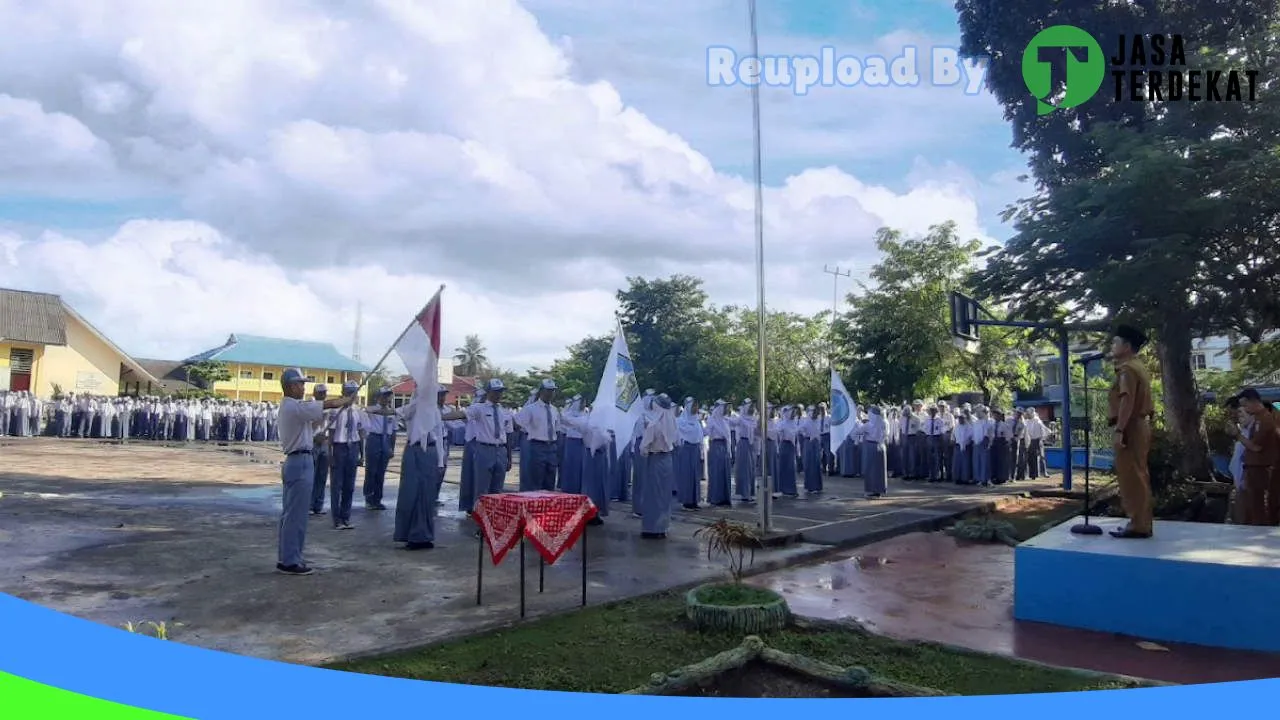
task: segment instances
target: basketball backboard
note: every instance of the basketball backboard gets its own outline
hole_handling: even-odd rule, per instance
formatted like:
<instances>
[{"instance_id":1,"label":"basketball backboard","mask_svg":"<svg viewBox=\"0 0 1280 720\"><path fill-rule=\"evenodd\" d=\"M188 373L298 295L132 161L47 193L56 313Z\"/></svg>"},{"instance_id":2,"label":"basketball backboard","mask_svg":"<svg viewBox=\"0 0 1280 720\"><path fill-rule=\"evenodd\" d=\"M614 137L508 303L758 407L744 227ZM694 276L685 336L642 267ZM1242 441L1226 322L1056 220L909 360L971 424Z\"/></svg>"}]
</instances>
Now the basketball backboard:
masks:
<instances>
[{"instance_id":1,"label":"basketball backboard","mask_svg":"<svg viewBox=\"0 0 1280 720\"><path fill-rule=\"evenodd\" d=\"M980 307L977 301L959 292L951 292L950 297L950 314L952 335L957 339L957 347L961 347L959 340L969 341L975 343L979 340L977 322L979 318Z\"/></svg>"}]
</instances>

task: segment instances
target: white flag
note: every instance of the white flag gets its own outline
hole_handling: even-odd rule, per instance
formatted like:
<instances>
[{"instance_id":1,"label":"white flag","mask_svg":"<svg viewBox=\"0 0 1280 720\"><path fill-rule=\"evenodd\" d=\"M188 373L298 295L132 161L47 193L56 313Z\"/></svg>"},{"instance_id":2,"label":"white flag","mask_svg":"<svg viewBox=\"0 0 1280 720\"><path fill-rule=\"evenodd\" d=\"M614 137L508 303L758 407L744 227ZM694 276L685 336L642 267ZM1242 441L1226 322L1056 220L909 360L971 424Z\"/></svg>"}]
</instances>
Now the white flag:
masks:
<instances>
[{"instance_id":1,"label":"white flag","mask_svg":"<svg viewBox=\"0 0 1280 720\"><path fill-rule=\"evenodd\" d=\"M417 412L428 414L421 419L427 422L433 428L439 419L431 414L438 414L437 399L439 385L438 367L441 337L441 291L437 291L432 300L428 303L404 332L394 348L416 385Z\"/></svg>"},{"instance_id":2,"label":"white flag","mask_svg":"<svg viewBox=\"0 0 1280 720\"><path fill-rule=\"evenodd\" d=\"M837 454L840 447L853 430L857 419L858 412L856 404L847 391L839 374L833 368L831 378L831 417L830 450L833 454Z\"/></svg>"},{"instance_id":3,"label":"white flag","mask_svg":"<svg viewBox=\"0 0 1280 720\"><path fill-rule=\"evenodd\" d=\"M642 406L639 401L640 393L622 327L618 323L612 349L603 371L598 391L593 403L589 419L590 425L603 431L613 431L616 442L616 453L619 458L632 441L634 431L642 411Z\"/></svg>"}]
</instances>

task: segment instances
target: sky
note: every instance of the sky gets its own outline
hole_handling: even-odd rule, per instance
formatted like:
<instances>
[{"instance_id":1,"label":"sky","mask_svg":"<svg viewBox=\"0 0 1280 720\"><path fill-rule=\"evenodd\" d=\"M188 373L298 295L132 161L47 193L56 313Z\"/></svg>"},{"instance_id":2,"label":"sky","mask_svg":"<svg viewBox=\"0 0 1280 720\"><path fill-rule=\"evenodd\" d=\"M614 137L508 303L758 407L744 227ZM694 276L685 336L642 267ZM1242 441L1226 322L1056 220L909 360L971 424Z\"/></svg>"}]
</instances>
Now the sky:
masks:
<instances>
[{"instance_id":1,"label":"sky","mask_svg":"<svg viewBox=\"0 0 1280 720\"><path fill-rule=\"evenodd\" d=\"M233 332L329 342L350 355L359 312L361 359L372 365L441 284L445 351L477 333L497 366L518 370L547 365L582 337L612 332L617 290L630 278L687 273L701 277L714 304L755 304L751 104L747 88L708 84L708 47L721 46L749 55L749 24L744 0L222 0L217 3L174 3L167 0L0 0L0 262L0 287L56 293L136 358L181 359L219 345ZM914 233L951 219L964 235L995 245L1010 235L998 212L1027 191L1017 180L1027 169L994 97L926 82L914 87L761 88L767 294L770 309L810 313L830 308L833 264L863 276L877 260L873 234L883 225ZM759 0L761 55L816 55L827 45L840 55L897 57L910 45L922 56L960 42L955 13L948 0Z\"/></svg>"}]
</instances>

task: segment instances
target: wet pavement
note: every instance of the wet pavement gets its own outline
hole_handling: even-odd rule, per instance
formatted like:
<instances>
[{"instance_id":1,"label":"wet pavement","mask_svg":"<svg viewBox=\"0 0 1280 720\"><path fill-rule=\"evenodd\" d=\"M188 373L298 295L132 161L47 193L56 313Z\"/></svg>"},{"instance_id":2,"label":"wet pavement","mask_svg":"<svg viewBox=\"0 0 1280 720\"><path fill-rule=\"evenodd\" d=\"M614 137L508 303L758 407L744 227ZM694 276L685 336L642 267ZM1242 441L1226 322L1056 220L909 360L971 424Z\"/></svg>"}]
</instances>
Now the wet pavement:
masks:
<instances>
[{"instance_id":1,"label":"wet pavement","mask_svg":"<svg viewBox=\"0 0 1280 720\"><path fill-rule=\"evenodd\" d=\"M1164 643L1155 646L1164 650L1145 649L1137 645L1142 639L1013 620L1014 551L1005 545L961 542L942 533L913 533L865 546L830 561L766 573L752 581L782 592L796 615L827 620L853 619L872 631L901 639L935 642L1050 664L1178 683L1205 683L1280 677L1280 655ZM1205 613L1226 612L1228 608L1205 608Z\"/></svg>"},{"instance_id":2,"label":"wet pavement","mask_svg":"<svg viewBox=\"0 0 1280 720\"><path fill-rule=\"evenodd\" d=\"M368 512L361 507L358 478L352 531L334 531L327 516L311 519L306 556L320 570L312 577L283 577L274 573L279 496L279 450L265 446L118 444L89 441L32 439L0 443L0 591L98 622L166 621L175 641L266 658L306 663L411 646L472 633L518 619L518 561L514 553L498 568L486 564L484 605L475 606L475 580L479 546L472 522L456 509L457 450L447 476L434 550L411 554L391 542L397 474L389 474L386 492L390 511ZM999 496L950 486L892 484L889 500L863 500L859 481L831 479L826 494L777 502L775 518L829 546L804 543L757 554L756 568L781 567L829 551L834 544L852 544L938 522ZM692 533L722 514L750 523L756 518L752 504L727 510L677 511L667 542L643 541L627 505L615 506L604 527L592 529L588 537L588 599L595 604L719 578L725 565L707 557ZM537 594L537 557L529 551L529 616L577 608L580 598L581 553L575 549L547 571L546 593Z\"/></svg>"}]
</instances>

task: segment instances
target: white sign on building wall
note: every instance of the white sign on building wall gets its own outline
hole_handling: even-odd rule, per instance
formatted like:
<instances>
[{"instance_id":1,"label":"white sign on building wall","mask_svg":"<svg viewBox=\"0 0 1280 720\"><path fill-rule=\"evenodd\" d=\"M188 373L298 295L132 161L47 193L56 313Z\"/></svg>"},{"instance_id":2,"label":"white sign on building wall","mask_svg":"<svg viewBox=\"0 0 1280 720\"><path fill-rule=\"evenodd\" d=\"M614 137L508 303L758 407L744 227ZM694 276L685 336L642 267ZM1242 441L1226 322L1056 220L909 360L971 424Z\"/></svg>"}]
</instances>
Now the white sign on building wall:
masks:
<instances>
[{"instance_id":1,"label":"white sign on building wall","mask_svg":"<svg viewBox=\"0 0 1280 720\"><path fill-rule=\"evenodd\" d=\"M103 383L103 376L98 372L77 372L75 387L76 392L93 392L99 389Z\"/></svg>"}]
</instances>

